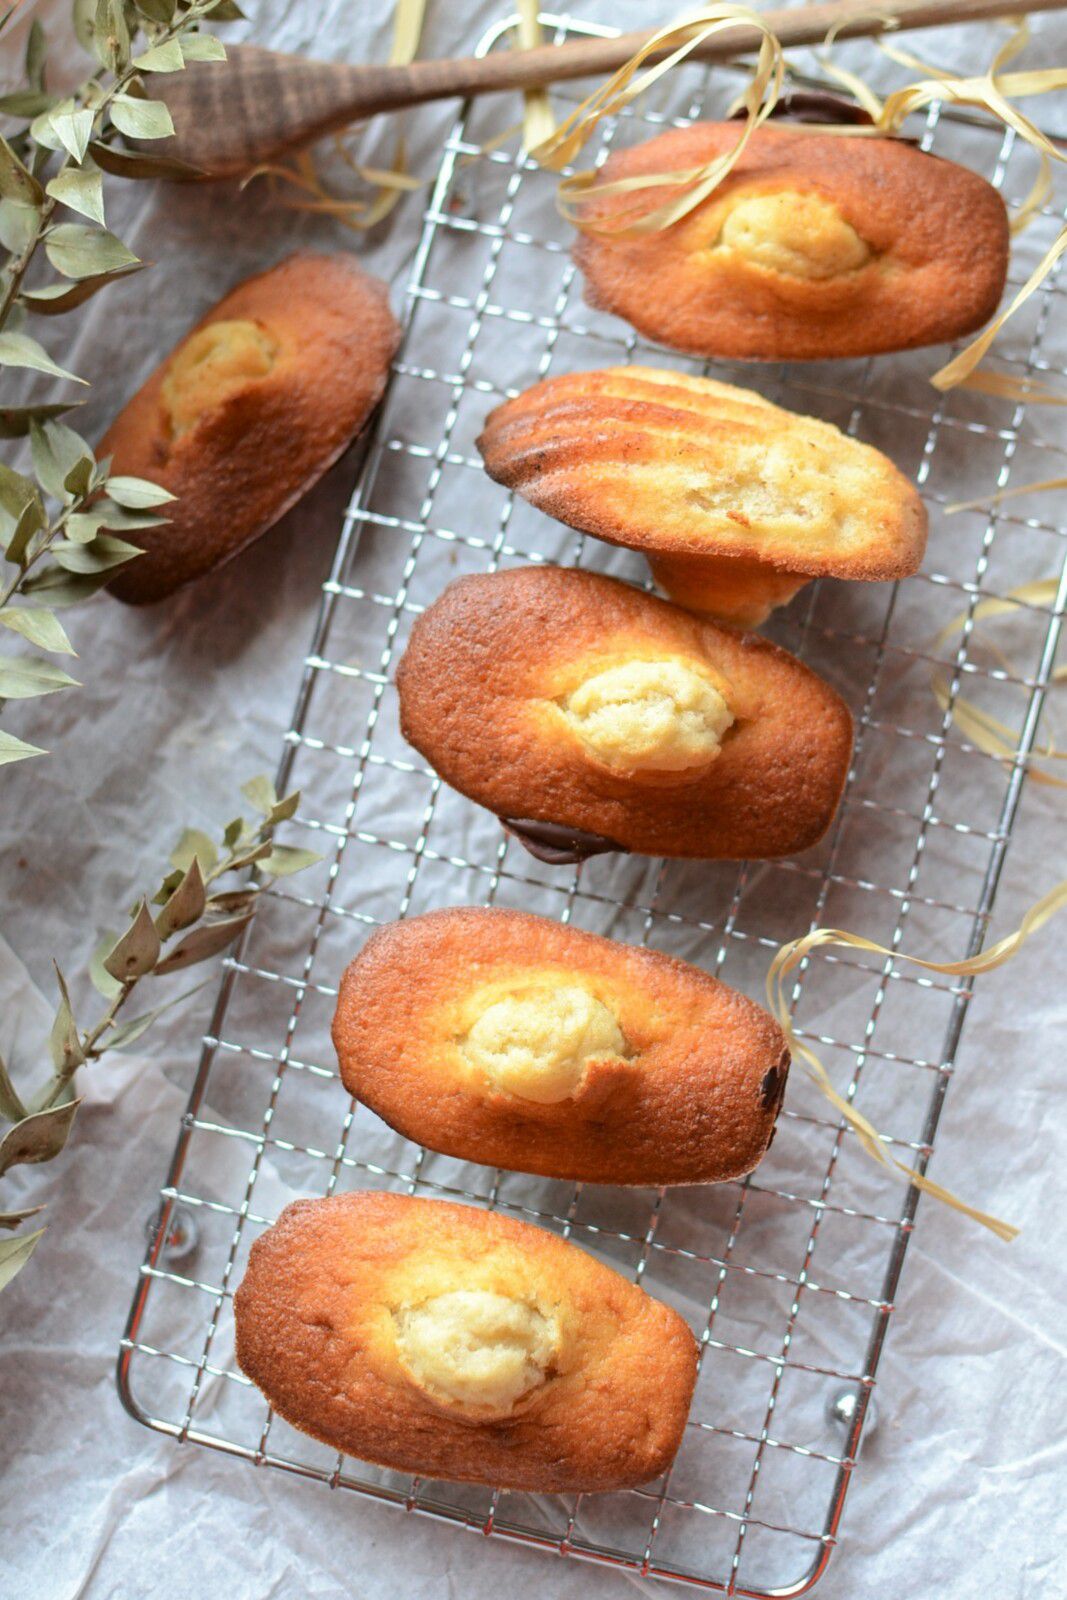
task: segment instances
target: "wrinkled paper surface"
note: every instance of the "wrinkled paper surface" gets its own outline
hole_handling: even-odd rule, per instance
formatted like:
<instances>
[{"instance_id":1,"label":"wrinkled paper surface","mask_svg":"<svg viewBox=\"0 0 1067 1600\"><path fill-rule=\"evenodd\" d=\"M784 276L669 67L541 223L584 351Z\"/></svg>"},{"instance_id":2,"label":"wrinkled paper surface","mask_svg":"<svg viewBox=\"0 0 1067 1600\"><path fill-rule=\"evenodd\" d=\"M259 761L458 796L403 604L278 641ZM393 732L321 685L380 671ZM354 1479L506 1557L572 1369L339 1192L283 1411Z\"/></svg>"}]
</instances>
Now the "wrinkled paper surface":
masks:
<instances>
[{"instance_id":1,"label":"wrinkled paper surface","mask_svg":"<svg viewBox=\"0 0 1067 1600\"><path fill-rule=\"evenodd\" d=\"M207 989L138 1048L83 1075L85 1096L72 1147L52 1167L20 1172L4 1194L47 1202L49 1230L30 1265L0 1303L5 1593L22 1600L225 1594L282 1600L333 1595L488 1598L505 1585L574 1599L654 1585L492 1541L171 1440L140 1427L119 1407L113 1365L152 1214L211 1009L215 970ZM1054 928L1007 969L979 982L941 1132L933 1175L1024 1229L1009 1247L947 1210L924 1201L878 1377L878 1423L869 1433L845 1512L842 1544L819 1591L827 1600L901 1594L1022 1599L1055 1589L1063 1464L1056 1394L1063 1387L1063 1257L1052 1245L1064 1204L1063 1128L1054 1115L1065 1012ZM5 943L0 944L0 1048L25 1084L42 1052L51 1014L53 954L72 976L76 1002L89 1006L82 972L100 928L118 921L134 888L148 885L183 823L214 829L233 813L238 783L275 765L352 472L344 463L283 525L215 580L143 614L102 600L65 616L80 656L81 690L12 708L11 727L57 754L5 772L0 854ZM112 184L112 226L155 267L48 331L77 330L67 363L94 382L78 426L91 438L191 322L234 282L304 242L347 249L350 236L269 205L264 192ZM227 36L349 60L385 59L389 36L386 4L270 0ZM1028 792L997 908L996 929L1004 932L1062 869L1061 802L1053 792ZM401 289L425 198L416 194L356 250L368 267ZM485 0L459 11L431 3L425 53L467 51L498 14ZM990 28L929 35L914 47L954 67L983 68L992 50ZM407 121L411 167L432 172L453 108L424 107ZM670 17L670 6L584 0L576 14L632 28ZM256 1207L275 1211L297 1191L268 1162L256 1190ZM803 1024L835 1036L835 992L815 993ZM1001 584L1052 572L1055 541L1047 541ZM393 132L379 121L367 132L362 158L388 166ZM1067 57L1067 27L1042 17L1043 62ZM778 1138L779 1180L804 1147L797 1129ZM981 796L953 794L946 811L961 818L981 812ZM929 726L928 695L913 676L908 709ZM487 115L485 135L519 115L510 97ZM685 1484L692 1497L736 1502L734 1488ZM789 1100L818 1114L818 1098L794 1077ZM1045 437L1062 441L1062 413L1040 421ZM854 1159L857 1204L865 1203L866 1172ZM37 7L55 29L66 5ZM808 1443L837 1444L813 1422ZM214 1359L233 1359L221 1333ZM884 938L885 927L847 925Z\"/></svg>"}]
</instances>

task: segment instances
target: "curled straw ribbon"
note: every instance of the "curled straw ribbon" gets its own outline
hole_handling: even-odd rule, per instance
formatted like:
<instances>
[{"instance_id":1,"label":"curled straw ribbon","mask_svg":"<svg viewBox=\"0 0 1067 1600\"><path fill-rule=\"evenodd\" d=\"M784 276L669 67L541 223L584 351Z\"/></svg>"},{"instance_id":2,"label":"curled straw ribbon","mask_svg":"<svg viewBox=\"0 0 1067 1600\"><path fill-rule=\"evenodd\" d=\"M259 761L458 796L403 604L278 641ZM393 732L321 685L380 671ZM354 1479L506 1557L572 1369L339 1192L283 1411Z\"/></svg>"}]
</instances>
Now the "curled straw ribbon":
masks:
<instances>
[{"instance_id":1,"label":"curled straw ribbon","mask_svg":"<svg viewBox=\"0 0 1067 1600\"><path fill-rule=\"evenodd\" d=\"M862 1148L879 1164L896 1169L921 1190L991 1230L1005 1242L1017 1237L1019 1229L974 1207L886 1151L884 1140L872 1123L834 1088L826 1069L814 1051L798 1039L792 1023L786 980L817 948L831 945L869 951L943 975L970 976L996 969L1012 958L1025 941L1067 904L1067 880L1050 891L1027 912L1018 928L983 952L958 962L938 962L919 958L838 929L818 928L782 946L771 963L766 982L768 1004L785 1032L794 1058L799 1058L815 1083L861 1140Z\"/></svg>"}]
</instances>

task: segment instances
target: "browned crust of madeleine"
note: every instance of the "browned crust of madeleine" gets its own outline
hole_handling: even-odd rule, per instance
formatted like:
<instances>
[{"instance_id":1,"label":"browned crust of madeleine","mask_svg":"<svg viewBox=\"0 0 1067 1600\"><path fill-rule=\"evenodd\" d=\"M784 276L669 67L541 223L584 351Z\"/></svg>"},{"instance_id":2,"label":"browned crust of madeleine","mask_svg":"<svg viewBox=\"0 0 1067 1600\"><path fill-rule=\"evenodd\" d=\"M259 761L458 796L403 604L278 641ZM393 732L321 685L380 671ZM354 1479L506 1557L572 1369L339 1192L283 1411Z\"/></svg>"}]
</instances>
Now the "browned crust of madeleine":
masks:
<instances>
[{"instance_id":1,"label":"browned crust of madeleine","mask_svg":"<svg viewBox=\"0 0 1067 1600\"><path fill-rule=\"evenodd\" d=\"M459 1159L568 1180L651 1186L724 1181L742 1176L756 1167L771 1140L790 1061L783 1033L764 1009L694 966L660 952L632 947L534 915L508 910L451 907L376 930L343 976L332 1034L345 1087L406 1138ZM464 998L487 985L521 987L547 968L561 983L583 980L616 1017L631 1059L593 1060L576 1095L555 1104L540 1104L503 1091L466 1071L453 1034Z\"/></svg>"},{"instance_id":2,"label":"browned crust of madeleine","mask_svg":"<svg viewBox=\"0 0 1067 1600\"><path fill-rule=\"evenodd\" d=\"M965 167L927 155L901 139L834 136L782 126L763 126L754 133L736 166L702 206L669 228L640 237L614 238L586 232L578 238L574 255L586 278L586 296L593 305L620 315L653 340L705 357L747 360L808 360L861 356L949 341L973 332L994 314L1006 281L1009 239L1005 206L992 186ZM811 193L832 202L872 250L867 265L827 281L803 283L708 257L701 221L737 193L783 190ZM739 124L709 122L671 131L611 157L599 175L606 181L700 166L735 145ZM633 194L588 200L582 220L603 221L633 206ZM648 190L650 206L667 200L670 189Z\"/></svg>"},{"instance_id":3,"label":"browned crust of madeleine","mask_svg":"<svg viewBox=\"0 0 1067 1600\"><path fill-rule=\"evenodd\" d=\"M556 822L603 836L636 853L704 858L786 857L815 843L829 826L845 783L852 747L852 720L841 698L809 668L763 638L717 626L613 579L573 570L533 567L460 578L416 621L397 675L402 733L453 787L500 816ZM713 763L670 783L641 782L604 768L547 715L552 698L619 657L665 655L698 659L727 680L735 721Z\"/></svg>"},{"instance_id":4,"label":"browned crust of madeleine","mask_svg":"<svg viewBox=\"0 0 1067 1600\"><path fill-rule=\"evenodd\" d=\"M617 1489L646 1482L667 1468L681 1441L696 1376L696 1341L679 1314L556 1235L517 1220L448 1202L378 1192L294 1202L254 1245L235 1304L237 1362L287 1422L342 1452L398 1470L548 1493ZM560 1306L569 1332L562 1368L522 1409L503 1421L474 1422L447 1414L410 1383L380 1330L390 1273L407 1258L436 1251L476 1264L493 1255L506 1286L509 1271Z\"/></svg>"},{"instance_id":5,"label":"browned crust of madeleine","mask_svg":"<svg viewBox=\"0 0 1067 1600\"><path fill-rule=\"evenodd\" d=\"M188 431L172 438L161 392L172 351L112 423L97 453L112 456L112 472L156 481L178 498L164 509L170 522L155 530L138 530L128 537L147 552L120 570L109 586L118 598L137 605L158 600L228 560L270 528L342 454L381 397L401 331L389 307L386 285L363 272L349 255L297 254L232 289L186 337L219 320L252 320L277 343L276 361L267 375L252 379L202 416Z\"/></svg>"},{"instance_id":6,"label":"browned crust of madeleine","mask_svg":"<svg viewBox=\"0 0 1067 1600\"><path fill-rule=\"evenodd\" d=\"M751 392L707 379L657 369L621 368L553 376L493 410L478 441L488 474L558 520L608 542L646 551L752 559L798 574L868 580L898 579L917 571L926 548L927 516L916 489L883 454L822 422L795 415ZM800 502L798 515L790 504L791 484L814 450L819 458L810 480L821 496L817 518ZM765 508L767 480L781 492L775 511ZM702 484L716 492L713 507L701 502ZM760 470L752 484L754 456Z\"/></svg>"}]
</instances>

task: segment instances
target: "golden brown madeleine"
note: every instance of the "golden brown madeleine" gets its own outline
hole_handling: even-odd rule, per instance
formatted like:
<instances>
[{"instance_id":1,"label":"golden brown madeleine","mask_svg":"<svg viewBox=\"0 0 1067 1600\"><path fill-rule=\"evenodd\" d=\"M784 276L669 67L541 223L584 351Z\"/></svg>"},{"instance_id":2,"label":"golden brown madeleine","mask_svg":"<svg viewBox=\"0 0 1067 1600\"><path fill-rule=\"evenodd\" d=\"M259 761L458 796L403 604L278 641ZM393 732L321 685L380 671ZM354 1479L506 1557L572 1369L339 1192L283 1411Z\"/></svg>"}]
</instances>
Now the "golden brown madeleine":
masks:
<instances>
[{"instance_id":1,"label":"golden brown madeleine","mask_svg":"<svg viewBox=\"0 0 1067 1600\"><path fill-rule=\"evenodd\" d=\"M550 377L491 412L478 442L488 473L558 520L607 541L644 551L665 588L681 603L743 626L755 626L814 576L884 581L917 571L925 549L927 518L921 499L909 481L878 450L847 437L831 424L789 412L751 391L678 372L634 366Z\"/></svg>"},{"instance_id":2,"label":"golden brown madeleine","mask_svg":"<svg viewBox=\"0 0 1067 1600\"><path fill-rule=\"evenodd\" d=\"M692 1333L676 1313L557 1235L507 1217L461 1205L379 1191L293 1203L254 1245L235 1304L237 1362L286 1421L341 1451L397 1470L548 1493L618 1489L644 1483L665 1470L679 1447L694 1387L697 1349Z\"/></svg>"},{"instance_id":3,"label":"golden brown madeleine","mask_svg":"<svg viewBox=\"0 0 1067 1600\"><path fill-rule=\"evenodd\" d=\"M701 356L748 360L806 360L867 355L952 340L976 330L994 314L1005 284L1009 241L1006 208L995 190L971 170L921 152L903 139L831 135L780 124L756 129L736 166L705 202L666 230L623 239L583 232L575 249L591 303L623 317L649 338ZM732 149L740 135L737 122L693 124L612 156L599 175L605 182L695 168ZM634 193L589 199L582 221L602 222L634 205ZM669 188L647 190L649 208L669 198Z\"/></svg>"},{"instance_id":4,"label":"golden brown madeleine","mask_svg":"<svg viewBox=\"0 0 1067 1600\"><path fill-rule=\"evenodd\" d=\"M662 953L624 945L541 917L510 910L458 908L432 912L376 930L344 974L332 1032L345 1088L407 1138L458 1159L567 1180L649 1186L726 1181L751 1172L769 1146L785 1087L789 1056L781 1029L761 1007L699 969Z\"/></svg>"},{"instance_id":5,"label":"golden brown madeleine","mask_svg":"<svg viewBox=\"0 0 1067 1600\"><path fill-rule=\"evenodd\" d=\"M120 599L137 604L158 600L216 567L266 532L339 458L381 397L400 333L383 284L360 270L351 255L298 254L233 289L184 339L125 407L100 443L98 454L113 456L112 472L148 478L178 497L166 510L169 524L129 536L147 552L121 569L109 587Z\"/></svg>"},{"instance_id":6,"label":"golden brown madeleine","mask_svg":"<svg viewBox=\"0 0 1067 1600\"><path fill-rule=\"evenodd\" d=\"M585 835L553 858L561 861L607 849L706 859L787 856L816 842L828 828L842 791L851 755L851 717L838 695L805 665L760 637L717 626L616 580L572 569L533 567L459 579L416 622L397 674L402 732L449 784L509 822L524 843L560 824L565 834Z\"/></svg>"}]
</instances>

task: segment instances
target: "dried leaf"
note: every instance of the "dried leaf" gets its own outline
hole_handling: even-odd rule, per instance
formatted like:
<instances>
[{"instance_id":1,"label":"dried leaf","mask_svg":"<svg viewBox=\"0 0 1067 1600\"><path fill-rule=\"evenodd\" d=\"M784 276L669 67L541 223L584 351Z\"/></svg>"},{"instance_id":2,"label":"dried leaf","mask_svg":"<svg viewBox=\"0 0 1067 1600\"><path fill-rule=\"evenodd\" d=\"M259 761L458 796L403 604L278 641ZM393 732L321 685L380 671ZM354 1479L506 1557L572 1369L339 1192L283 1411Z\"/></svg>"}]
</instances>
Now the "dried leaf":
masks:
<instances>
[{"instance_id":1,"label":"dried leaf","mask_svg":"<svg viewBox=\"0 0 1067 1600\"><path fill-rule=\"evenodd\" d=\"M130 36L123 0L98 0L92 38L94 51L102 64L117 74L128 65L130 53Z\"/></svg>"},{"instance_id":2,"label":"dried leaf","mask_svg":"<svg viewBox=\"0 0 1067 1600\"><path fill-rule=\"evenodd\" d=\"M235 21L246 20L246 15L235 0L212 0L208 0L206 7L206 14L210 15L213 21Z\"/></svg>"},{"instance_id":3,"label":"dried leaf","mask_svg":"<svg viewBox=\"0 0 1067 1600\"><path fill-rule=\"evenodd\" d=\"M226 59L226 52L222 41L212 35L204 33L189 33L181 39L181 51L186 62L202 62L221 61Z\"/></svg>"},{"instance_id":4,"label":"dried leaf","mask_svg":"<svg viewBox=\"0 0 1067 1600\"><path fill-rule=\"evenodd\" d=\"M125 983L130 982L153 970L161 953L161 942L146 901L142 901L131 923L103 964L105 969L113 978Z\"/></svg>"},{"instance_id":5,"label":"dried leaf","mask_svg":"<svg viewBox=\"0 0 1067 1600\"><path fill-rule=\"evenodd\" d=\"M6 554L9 561L22 565L27 562L29 545L33 537L45 524L47 520L39 500L32 500L24 507L7 542Z\"/></svg>"},{"instance_id":6,"label":"dried leaf","mask_svg":"<svg viewBox=\"0 0 1067 1600\"><path fill-rule=\"evenodd\" d=\"M322 859L319 854L310 850L293 846L275 845L270 854L261 861L261 869L263 873L274 877L291 875L303 870Z\"/></svg>"},{"instance_id":7,"label":"dried leaf","mask_svg":"<svg viewBox=\"0 0 1067 1600\"><path fill-rule=\"evenodd\" d=\"M7 141L0 134L0 196L27 205L38 206L43 198L43 192L37 180L23 164Z\"/></svg>"},{"instance_id":8,"label":"dried leaf","mask_svg":"<svg viewBox=\"0 0 1067 1600\"><path fill-rule=\"evenodd\" d=\"M109 973L104 964L107 957L112 953L120 936L115 930L105 930L94 949L89 961L89 977L95 989L109 1001L115 998L121 990L122 984Z\"/></svg>"},{"instance_id":9,"label":"dried leaf","mask_svg":"<svg viewBox=\"0 0 1067 1600\"><path fill-rule=\"evenodd\" d=\"M39 224L39 214L36 206L0 197L0 245L14 255L22 254L29 246L35 235Z\"/></svg>"},{"instance_id":10,"label":"dried leaf","mask_svg":"<svg viewBox=\"0 0 1067 1600\"><path fill-rule=\"evenodd\" d=\"M250 849L239 852L229 863L228 870L236 871L252 865L262 860L271 853L272 846L269 840L254 844Z\"/></svg>"},{"instance_id":11,"label":"dried leaf","mask_svg":"<svg viewBox=\"0 0 1067 1600\"><path fill-rule=\"evenodd\" d=\"M268 819L272 826L280 823L293 817L298 809L301 797L301 793L298 789L281 799L272 807Z\"/></svg>"},{"instance_id":12,"label":"dried leaf","mask_svg":"<svg viewBox=\"0 0 1067 1600\"><path fill-rule=\"evenodd\" d=\"M29 290L21 289L19 299L28 311L41 315L58 315L77 307L108 285L142 270L145 263L137 261L125 267L88 276L77 282L52 284Z\"/></svg>"},{"instance_id":13,"label":"dried leaf","mask_svg":"<svg viewBox=\"0 0 1067 1600\"><path fill-rule=\"evenodd\" d=\"M0 1242L0 1292L8 1285L29 1260L40 1239L46 1230L42 1228L28 1235L20 1235L12 1239Z\"/></svg>"},{"instance_id":14,"label":"dried leaf","mask_svg":"<svg viewBox=\"0 0 1067 1600\"><path fill-rule=\"evenodd\" d=\"M279 801L273 784L267 776L262 774L254 777L241 786L241 792L253 807L264 816L269 816Z\"/></svg>"},{"instance_id":15,"label":"dried leaf","mask_svg":"<svg viewBox=\"0 0 1067 1600\"><path fill-rule=\"evenodd\" d=\"M134 179L147 179L194 180L204 176L203 170L174 157L160 154L122 151L94 141L90 146L90 152L99 167L109 174Z\"/></svg>"},{"instance_id":16,"label":"dried leaf","mask_svg":"<svg viewBox=\"0 0 1067 1600\"><path fill-rule=\"evenodd\" d=\"M71 380L84 385L86 381L54 362L47 352L35 339L20 333L0 332L0 366L30 369L42 372L52 376Z\"/></svg>"},{"instance_id":17,"label":"dried leaf","mask_svg":"<svg viewBox=\"0 0 1067 1600\"><path fill-rule=\"evenodd\" d=\"M52 611L42 608L9 606L0 611L0 625L20 634L32 644L42 649L56 653L75 655L75 651L64 628Z\"/></svg>"},{"instance_id":18,"label":"dried leaf","mask_svg":"<svg viewBox=\"0 0 1067 1600\"><path fill-rule=\"evenodd\" d=\"M79 686L73 678L62 669L41 658L0 656L0 699L21 699L42 696L70 686Z\"/></svg>"},{"instance_id":19,"label":"dried leaf","mask_svg":"<svg viewBox=\"0 0 1067 1600\"><path fill-rule=\"evenodd\" d=\"M144 16L150 20L167 26L175 15L177 8L177 0L135 0L136 9Z\"/></svg>"},{"instance_id":20,"label":"dried leaf","mask_svg":"<svg viewBox=\"0 0 1067 1600\"><path fill-rule=\"evenodd\" d=\"M29 478L0 462L0 506L16 519L20 515L28 503L40 503L36 484Z\"/></svg>"},{"instance_id":21,"label":"dried leaf","mask_svg":"<svg viewBox=\"0 0 1067 1600\"><path fill-rule=\"evenodd\" d=\"M187 872L194 859L198 859L205 881L218 860L218 850L212 839L203 831L193 828L186 828L168 859L173 867L183 873Z\"/></svg>"},{"instance_id":22,"label":"dried leaf","mask_svg":"<svg viewBox=\"0 0 1067 1600\"><path fill-rule=\"evenodd\" d=\"M11 1122L17 1122L23 1120L27 1114L26 1109L12 1082L2 1057L0 1057L0 1116Z\"/></svg>"},{"instance_id":23,"label":"dried leaf","mask_svg":"<svg viewBox=\"0 0 1067 1600\"><path fill-rule=\"evenodd\" d=\"M47 130L40 130L33 135L40 142L47 142L41 138L41 131L51 131L58 143L53 148L59 147L66 151L77 164L84 160L92 134L95 114L87 108L69 109L57 107L45 115Z\"/></svg>"},{"instance_id":24,"label":"dried leaf","mask_svg":"<svg viewBox=\"0 0 1067 1600\"><path fill-rule=\"evenodd\" d=\"M155 924L161 940L165 941L175 932L196 922L204 912L206 900L205 887L198 857L194 855L190 864L181 880L155 919Z\"/></svg>"},{"instance_id":25,"label":"dried leaf","mask_svg":"<svg viewBox=\"0 0 1067 1600\"><path fill-rule=\"evenodd\" d=\"M206 960L220 952L230 945L251 921L253 912L215 922L205 922L195 929L174 950L160 961L156 969L157 975L163 975Z\"/></svg>"},{"instance_id":26,"label":"dried leaf","mask_svg":"<svg viewBox=\"0 0 1067 1600\"><path fill-rule=\"evenodd\" d=\"M103 226L105 222L102 177L101 172L91 168L81 167L60 172L47 183L45 192L65 206Z\"/></svg>"},{"instance_id":27,"label":"dried leaf","mask_svg":"<svg viewBox=\"0 0 1067 1600\"><path fill-rule=\"evenodd\" d=\"M61 607L79 604L92 596L109 581L109 571L86 574L76 574L70 573L57 566L47 564L32 573L22 584L22 594L43 598L50 606Z\"/></svg>"},{"instance_id":28,"label":"dried leaf","mask_svg":"<svg viewBox=\"0 0 1067 1600\"><path fill-rule=\"evenodd\" d=\"M44 29L39 19L35 17L30 28L25 51L24 68L26 78L33 87L40 90L44 87L47 48Z\"/></svg>"},{"instance_id":29,"label":"dried leaf","mask_svg":"<svg viewBox=\"0 0 1067 1600\"><path fill-rule=\"evenodd\" d=\"M172 38L150 48L141 54L132 58L131 65L141 72L170 73L183 70L185 63L182 43L176 38Z\"/></svg>"},{"instance_id":30,"label":"dried leaf","mask_svg":"<svg viewBox=\"0 0 1067 1600\"><path fill-rule=\"evenodd\" d=\"M174 133L174 125L169 111L162 101L138 99L128 95L116 95L110 104L109 111L111 120L115 127L126 136L142 140L151 140L168 137Z\"/></svg>"},{"instance_id":31,"label":"dried leaf","mask_svg":"<svg viewBox=\"0 0 1067 1600\"><path fill-rule=\"evenodd\" d=\"M38 1164L53 1159L65 1146L81 1100L75 1099L64 1104L34 1113L9 1129L0 1144L0 1176L18 1164Z\"/></svg>"},{"instance_id":32,"label":"dried leaf","mask_svg":"<svg viewBox=\"0 0 1067 1600\"><path fill-rule=\"evenodd\" d=\"M12 1230L20 1226L22 1222L41 1212L45 1209L44 1205L35 1205L21 1210L0 1212L0 1228Z\"/></svg>"},{"instance_id":33,"label":"dried leaf","mask_svg":"<svg viewBox=\"0 0 1067 1600\"><path fill-rule=\"evenodd\" d=\"M128 476L120 475L108 478L106 485L107 496L121 507L137 510L149 509L175 501L176 496L164 488L147 480Z\"/></svg>"},{"instance_id":34,"label":"dried leaf","mask_svg":"<svg viewBox=\"0 0 1067 1600\"><path fill-rule=\"evenodd\" d=\"M48 234L44 246L46 254L53 267L65 277L78 280L121 272L140 264L138 258L114 235L105 229L92 228L84 224L67 223L59 225Z\"/></svg>"},{"instance_id":35,"label":"dried leaf","mask_svg":"<svg viewBox=\"0 0 1067 1600\"><path fill-rule=\"evenodd\" d=\"M259 895L260 891L255 885L237 890L222 892L211 896L207 903L207 910L218 918L242 914L251 909Z\"/></svg>"},{"instance_id":36,"label":"dried leaf","mask_svg":"<svg viewBox=\"0 0 1067 1600\"><path fill-rule=\"evenodd\" d=\"M67 986L58 965L55 970L61 998L50 1036L50 1051L55 1070L63 1077L69 1077L86 1059L74 1018Z\"/></svg>"},{"instance_id":37,"label":"dried leaf","mask_svg":"<svg viewBox=\"0 0 1067 1600\"><path fill-rule=\"evenodd\" d=\"M43 749L28 743L1 729L0 730L0 766L49 753Z\"/></svg>"},{"instance_id":38,"label":"dried leaf","mask_svg":"<svg viewBox=\"0 0 1067 1600\"><path fill-rule=\"evenodd\" d=\"M96 464L92 449L76 431L61 423L34 423L30 428L32 459L38 480L45 490L62 501L68 494L66 480L73 469L84 463L91 473Z\"/></svg>"},{"instance_id":39,"label":"dried leaf","mask_svg":"<svg viewBox=\"0 0 1067 1600\"><path fill-rule=\"evenodd\" d=\"M0 407L0 439L12 439L25 437L29 434L31 422L42 422L54 419L74 409L79 402L62 403L8 407Z\"/></svg>"},{"instance_id":40,"label":"dried leaf","mask_svg":"<svg viewBox=\"0 0 1067 1600\"><path fill-rule=\"evenodd\" d=\"M86 544L64 539L56 541L49 547L52 557L61 567L74 574L95 574L108 571L144 553L139 547L105 533L100 533Z\"/></svg>"}]
</instances>

